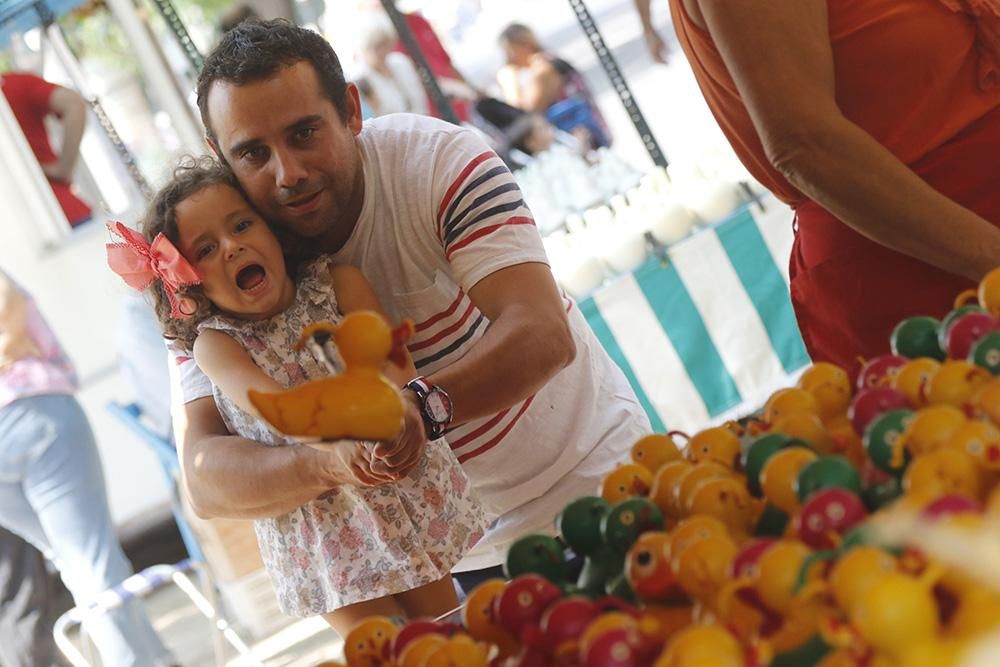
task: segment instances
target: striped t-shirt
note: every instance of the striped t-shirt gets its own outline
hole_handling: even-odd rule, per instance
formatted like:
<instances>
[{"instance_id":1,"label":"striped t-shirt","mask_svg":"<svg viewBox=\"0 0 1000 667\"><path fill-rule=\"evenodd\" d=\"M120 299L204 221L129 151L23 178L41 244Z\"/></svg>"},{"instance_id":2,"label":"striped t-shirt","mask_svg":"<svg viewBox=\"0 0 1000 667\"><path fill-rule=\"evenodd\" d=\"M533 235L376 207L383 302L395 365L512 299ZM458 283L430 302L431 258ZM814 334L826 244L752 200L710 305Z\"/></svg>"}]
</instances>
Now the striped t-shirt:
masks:
<instances>
[{"instance_id":1,"label":"striped t-shirt","mask_svg":"<svg viewBox=\"0 0 1000 667\"><path fill-rule=\"evenodd\" d=\"M509 170L474 132L427 117L397 113L366 122L358 140L365 181L364 204L352 235L333 258L362 270L392 320L412 319L417 331L407 344L419 373L429 375L463 357L484 334L490 323L467 296L477 282L499 269L529 262L548 263L535 223ZM575 495L595 492L600 476L627 457L631 444L651 427L625 377L605 353L571 298L563 297L577 349L575 360L538 392L500 412L453 428L445 435L494 521L485 538L456 569L475 569L499 564L510 542L526 532L551 531L553 518ZM211 394L211 386L190 360L179 368L186 401Z\"/></svg>"}]
</instances>

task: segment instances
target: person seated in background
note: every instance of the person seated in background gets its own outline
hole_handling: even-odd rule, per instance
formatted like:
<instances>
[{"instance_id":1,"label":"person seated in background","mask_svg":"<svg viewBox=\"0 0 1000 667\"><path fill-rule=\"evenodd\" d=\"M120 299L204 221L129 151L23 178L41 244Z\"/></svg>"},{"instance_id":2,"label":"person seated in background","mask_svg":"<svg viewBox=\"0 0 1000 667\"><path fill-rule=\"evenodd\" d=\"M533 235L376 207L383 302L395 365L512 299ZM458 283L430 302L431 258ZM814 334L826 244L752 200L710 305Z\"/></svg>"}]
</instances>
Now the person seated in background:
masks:
<instances>
[{"instance_id":1,"label":"person seated in background","mask_svg":"<svg viewBox=\"0 0 1000 667\"><path fill-rule=\"evenodd\" d=\"M361 61L361 70L358 77L359 88L366 91L366 101L375 117L396 113L414 113L426 115L429 111L427 98L417 70L408 56L392 51L398 37L387 17L372 12L365 22L360 42L358 55Z\"/></svg>"},{"instance_id":2,"label":"person seated in background","mask_svg":"<svg viewBox=\"0 0 1000 667\"><path fill-rule=\"evenodd\" d=\"M0 75L0 87L12 111L44 173L71 227L75 227L91 219L92 209L72 192L72 176L79 154L79 149L86 122L87 102L80 94L72 90L49 82L33 74L24 72L8 72ZM62 132L59 154L54 151L46 130L45 121L46 117L55 117L61 124Z\"/></svg>"},{"instance_id":3,"label":"person seated in background","mask_svg":"<svg viewBox=\"0 0 1000 667\"><path fill-rule=\"evenodd\" d=\"M500 33L499 41L507 62L497 73L497 80L506 102L524 111L542 113L557 128L575 134L587 147L596 148L611 145L611 136L606 123L595 103L589 88L578 71L573 66L543 49L533 31L523 24L511 23Z\"/></svg>"}]
</instances>

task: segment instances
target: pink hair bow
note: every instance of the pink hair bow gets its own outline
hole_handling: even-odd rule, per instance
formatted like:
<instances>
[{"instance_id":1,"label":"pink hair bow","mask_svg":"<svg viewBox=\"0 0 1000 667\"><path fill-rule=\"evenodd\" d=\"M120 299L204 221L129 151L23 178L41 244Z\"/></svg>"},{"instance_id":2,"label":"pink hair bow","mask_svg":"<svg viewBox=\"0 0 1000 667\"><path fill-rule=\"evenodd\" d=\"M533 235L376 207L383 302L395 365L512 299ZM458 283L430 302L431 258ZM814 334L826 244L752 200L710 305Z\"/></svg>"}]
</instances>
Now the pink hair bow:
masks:
<instances>
[{"instance_id":1,"label":"pink hair bow","mask_svg":"<svg viewBox=\"0 0 1000 667\"><path fill-rule=\"evenodd\" d=\"M180 319L189 318L192 313L183 311L176 293L183 287L200 284L201 280L196 271L171 242L162 233L158 234L150 245L139 233L118 222L108 222L107 227L109 232L122 238L124 242L106 243L108 266L133 288L141 292L158 279L162 281L171 307L171 316Z\"/></svg>"}]
</instances>

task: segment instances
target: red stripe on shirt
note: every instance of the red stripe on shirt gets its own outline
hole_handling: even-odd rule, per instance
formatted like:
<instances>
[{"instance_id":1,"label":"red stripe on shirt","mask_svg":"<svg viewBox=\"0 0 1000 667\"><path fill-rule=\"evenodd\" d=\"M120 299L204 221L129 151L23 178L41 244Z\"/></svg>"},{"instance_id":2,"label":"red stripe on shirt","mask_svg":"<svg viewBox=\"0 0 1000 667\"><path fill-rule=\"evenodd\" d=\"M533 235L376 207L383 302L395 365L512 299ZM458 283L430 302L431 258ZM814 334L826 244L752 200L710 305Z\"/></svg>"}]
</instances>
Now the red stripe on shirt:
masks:
<instances>
[{"instance_id":1,"label":"red stripe on shirt","mask_svg":"<svg viewBox=\"0 0 1000 667\"><path fill-rule=\"evenodd\" d=\"M416 325L415 326L415 332L419 332L424 330L435 324L442 319L449 316L455 311L465 295L464 291L460 290L456 298L447 310L441 312L436 314L427 320Z\"/></svg>"},{"instance_id":2,"label":"red stripe on shirt","mask_svg":"<svg viewBox=\"0 0 1000 667\"><path fill-rule=\"evenodd\" d=\"M426 348L438 342L447 336L458 330L466 321L474 308L474 304L470 301L466 310L459 320L450 326L444 329L429 339L407 346L410 352L416 352Z\"/></svg>"},{"instance_id":3,"label":"red stripe on shirt","mask_svg":"<svg viewBox=\"0 0 1000 667\"><path fill-rule=\"evenodd\" d=\"M475 450L458 457L458 462L463 463L471 459L488 451L501 442L525 412L533 400L534 394L526 400L521 409L517 414L497 436L482 446Z\"/></svg>"},{"instance_id":4,"label":"red stripe on shirt","mask_svg":"<svg viewBox=\"0 0 1000 667\"><path fill-rule=\"evenodd\" d=\"M449 439L449 444L452 449L456 449L471 442L491 429L505 417L510 410L510 407L496 414L496 415L488 421L473 431L452 442Z\"/></svg>"},{"instance_id":5,"label":"red stripe on shirt","mask_svg":"<svg viewBox=\"0 0 1000 667\"><path fill-rule=\"evenodd\" d=\"M445 210L450 203L455 193L471 172L481 163L495 155L494 151L486 151L473 159L462 171L449 187L439 207L437 217L438 237L442 240L442 217Z\"/></svg>"},{"instance_id":6,"label":"red stripe on shirt","mask_svg":"<svg viewBox=\"0 0 1000 667\"><path fill-rule=\"evenodd\" d=\"M453 243L446 252L446 257L450 260L453 253L477 239L490 234L507 225L516 225L535 224L533 218L522 216L515 216L501 223L480 228L460 241Z\"/></svg>"}]
</instances>

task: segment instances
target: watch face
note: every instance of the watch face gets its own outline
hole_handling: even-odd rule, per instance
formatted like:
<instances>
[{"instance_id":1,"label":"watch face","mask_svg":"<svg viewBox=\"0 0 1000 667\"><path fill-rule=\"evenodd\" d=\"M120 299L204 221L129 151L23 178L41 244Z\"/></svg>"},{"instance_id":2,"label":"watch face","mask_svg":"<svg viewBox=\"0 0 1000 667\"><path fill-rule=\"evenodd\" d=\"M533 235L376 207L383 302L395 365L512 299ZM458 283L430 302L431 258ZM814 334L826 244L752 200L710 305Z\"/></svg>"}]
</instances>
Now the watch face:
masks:
<instances>
[{"instance_id":1,"label":"watch face","mask_svg":"<svg viewBox=\"0 0 1000 667\"><path fill-rule=\"evenodd\" d=\"M441 424L447 424L451 418L451 410L450 401L437 391L433 391L426 396L425 403L425 408L430 419L436 423Z\"/></svg>"}]
</instances>

